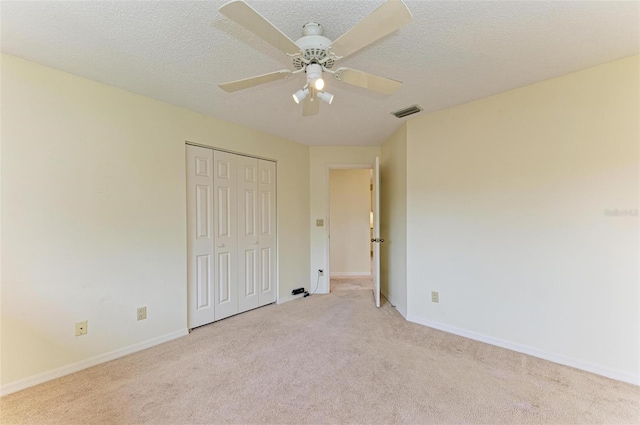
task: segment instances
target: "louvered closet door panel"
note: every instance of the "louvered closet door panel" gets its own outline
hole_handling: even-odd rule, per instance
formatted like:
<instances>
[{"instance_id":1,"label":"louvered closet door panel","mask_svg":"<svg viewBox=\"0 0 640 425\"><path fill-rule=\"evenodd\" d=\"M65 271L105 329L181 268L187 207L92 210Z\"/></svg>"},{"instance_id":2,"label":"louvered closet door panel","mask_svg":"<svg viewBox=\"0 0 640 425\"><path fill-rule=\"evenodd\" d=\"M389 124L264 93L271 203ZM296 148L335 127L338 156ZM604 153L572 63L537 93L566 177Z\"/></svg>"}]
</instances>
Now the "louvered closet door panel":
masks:
<instances>
[{"instance_id":1,"label":"louvered closet door panel","mask_svg":"<svg viewBox=\"0 0 640 425\"><path fill-rule=\"evenodd\" d=\"M238 262L237 255L238 250L237 223L237 156L229 153L214 151L214 217L213 215L215 234L214 246L215 256L215 319L219 320L238 313L238 296L237 273Z\"/></svg>"},{"instance_id":2,"label":"louvered closet door panel","mask_svg":"<svg viewBox=\"0 0 640 425\"><path fill-rule=\"evenodd\" d=\"M243 312L259 306L258 288L260 267L259 258L258 209L258 159L238 155L237 159L238 203L238 289L239 311Z\"/></svg>"},{"instance_id":3,"label":"louvered closet door panel","mask_svg":"<svg viewBox=\"0 0 640 425\"><path fill-rule=\"evenodd\" d=\"M270 161L258 160L258 168L259 226L259 251L260 267L259 290L259 305L262 306L276 301L276 266L277 262L276 253L276 164Z\"/></svg>"},{"instance_id":4,"label":"louvered closet door panel","mask_svg":"<svg viewBox=\"0 0 640 425\"><path fill-rule=\"evenodd\" d=\"M214 298L214 240L213 217L213 150L191 146L187 146L187 168L188 254L188 327L193 328L215 321Z\"/></svg>"}]
</instances>

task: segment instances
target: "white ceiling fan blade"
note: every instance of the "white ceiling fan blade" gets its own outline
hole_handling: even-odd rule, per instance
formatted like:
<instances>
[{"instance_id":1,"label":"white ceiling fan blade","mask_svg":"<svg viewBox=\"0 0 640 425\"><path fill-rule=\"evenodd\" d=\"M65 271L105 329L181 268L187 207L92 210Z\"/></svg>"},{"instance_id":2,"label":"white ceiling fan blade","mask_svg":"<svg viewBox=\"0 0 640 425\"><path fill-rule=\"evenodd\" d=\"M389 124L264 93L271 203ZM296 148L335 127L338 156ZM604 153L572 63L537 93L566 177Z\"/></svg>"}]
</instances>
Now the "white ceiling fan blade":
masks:
<instances>
[{"instance_id":1,"label":"white ceiling fan blade","mask_svg":"<svg viewBox=\"0 0 640 425\"><path fill-rule=\"evenodd\" d=\"M319 105L320 101L315 95L313 101L311 97L307 97L303 103L303 111L302 115L305 116L310 116L317 115L319 112Z\"/></svg>"},{"instance_id":2,"label":"white ceiling fan blade","mask_svg":"<svg viewBox=\"0 0 640 425\"><path fill-rule=\"evenodd\" d=\"M286 78L293 74L290 70L282 70L274 72L231 82L220 84L219 85L220 88L228 92L234 92L266 83Z\"/></svg>"},{"instance_id":3,"label":"white ceiling fan blade","mask_svg":"<svg viewBox=\"0 0 640 425\"><path fill-rule=\"evenodd\" d=\"M263 39L272 45L285 53L294 54L300 52L300 48L289 38L274 26L261 15L242 0L234 0L220 7L219 11L226 16Z\"/></svg>"},{"instance_id":4,"label":"white ceiling fan blade","mask_svg":"<svg viewBox=\"0 0 640 425\"><path fill-rule=\"evenodd\" d=\"M339 81L388 95L393 93L401 87L402 82L352 69L343 67L336 70L334 74L334 78Z\"/></svg>"},{"instance_id":5,"label":"white ceiling fan blade","mask_svg":"<svg viewBox=\"0 0 640 425\"><path fill-rule=\"evenodd\" d=\"M409 23L412 19L412 15L404 3L400 0L389 0L359 22L335 41L331 44L330 50L336 55L340 57L345 57L357 51L392 32Z\"/></svg>"}]
</instances>

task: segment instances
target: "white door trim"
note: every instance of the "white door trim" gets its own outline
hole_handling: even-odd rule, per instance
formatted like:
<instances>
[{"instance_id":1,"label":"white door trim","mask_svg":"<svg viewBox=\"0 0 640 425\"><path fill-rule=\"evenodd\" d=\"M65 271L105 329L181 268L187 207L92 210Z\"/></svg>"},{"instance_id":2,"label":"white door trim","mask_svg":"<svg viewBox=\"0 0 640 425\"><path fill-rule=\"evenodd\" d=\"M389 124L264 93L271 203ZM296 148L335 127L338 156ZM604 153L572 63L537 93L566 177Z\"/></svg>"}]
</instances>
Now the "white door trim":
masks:
<instances>
[{"instance_id":1,"label":"white door trim","mask_svg":"<svg viewBox=\"0 0 640 425\"><path fill-rule=\"evenodd\" d=\"M206 148L217 151L224 152L256 159L260 160L264 160L276 163L276 165L278 161L276 159L249 154L237 151L226 149L221 148L209 145L186 141L184 145Z\"/></svg>"}]
</instances>

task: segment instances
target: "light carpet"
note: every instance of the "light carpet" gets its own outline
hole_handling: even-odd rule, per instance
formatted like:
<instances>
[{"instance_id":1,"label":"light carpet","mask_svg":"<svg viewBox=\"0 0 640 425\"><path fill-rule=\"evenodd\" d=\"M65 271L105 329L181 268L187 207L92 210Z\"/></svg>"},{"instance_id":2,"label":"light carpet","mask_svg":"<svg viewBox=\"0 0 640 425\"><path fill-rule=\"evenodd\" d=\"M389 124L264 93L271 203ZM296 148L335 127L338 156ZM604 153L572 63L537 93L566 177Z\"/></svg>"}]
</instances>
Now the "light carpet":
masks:
<instances>
[{"instance_id":1,"label":"light carpet","mask_svg":"<svg viewBox=\"0 0 640 425\"><path fill-rule=\"evenodd\" d=\"M4 424L259 424L323 424L327 423L380 424L640 424L640 388L581 371L407 322L387 302L379 309L374 308L371 290L336 290L327 295L315 295L280 305L271 305L196 329L188 336L10 395L0 399L0 421Z\"/></svg>"},{"instance_id":2,"label":"light carpet","mask_svg":"<svg viewBox=\"0 0 640 425\"><path fill-rule=\"evenodd\" d=\"M330 287L331 291L354 290L373 290L373 281L371 277L331 277L330 282Z\"/></svg>"}]
</instances>

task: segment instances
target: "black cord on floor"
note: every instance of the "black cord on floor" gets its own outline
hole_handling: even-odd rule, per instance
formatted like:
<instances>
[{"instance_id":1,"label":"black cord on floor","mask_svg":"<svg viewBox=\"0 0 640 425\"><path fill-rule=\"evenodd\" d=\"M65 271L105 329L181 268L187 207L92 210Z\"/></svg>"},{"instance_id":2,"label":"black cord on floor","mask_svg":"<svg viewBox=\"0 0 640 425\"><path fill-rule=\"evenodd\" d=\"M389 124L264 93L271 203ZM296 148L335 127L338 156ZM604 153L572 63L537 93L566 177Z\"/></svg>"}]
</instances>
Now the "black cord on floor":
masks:
<instances>
[{"instance_id":1,"label":"black cord on floor","mask_svg":"<svg viewBox=\"0 0 640 425\"><path fill-rule=\"evenodd\" d=\"M317 279L316 284L316 286L312 293L306 292L304 293L304 297L307 297L311 295L315 294L316 290L317 291L319 284L320 271L319 270Z\"/></svg>"},{"instance_id":2,"label":"black cord on floor","mask_svg":"<svg viewBox=\"0 0 640 425\"><path fill-rule=\"evenodd\" d=\"M317 291L319 283L320 272L318 272L317 280L316 282L316 286L312 293L311 294L311 295L315 294L316 290Z\"/></svg>"}]
</instances>

